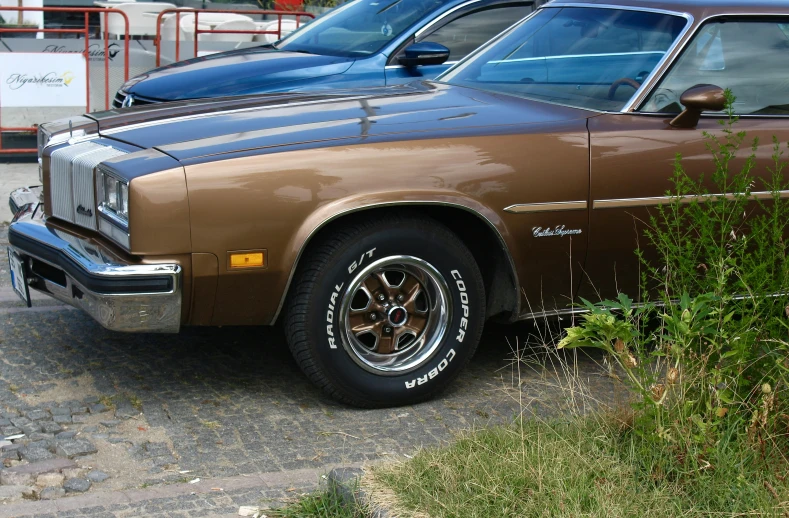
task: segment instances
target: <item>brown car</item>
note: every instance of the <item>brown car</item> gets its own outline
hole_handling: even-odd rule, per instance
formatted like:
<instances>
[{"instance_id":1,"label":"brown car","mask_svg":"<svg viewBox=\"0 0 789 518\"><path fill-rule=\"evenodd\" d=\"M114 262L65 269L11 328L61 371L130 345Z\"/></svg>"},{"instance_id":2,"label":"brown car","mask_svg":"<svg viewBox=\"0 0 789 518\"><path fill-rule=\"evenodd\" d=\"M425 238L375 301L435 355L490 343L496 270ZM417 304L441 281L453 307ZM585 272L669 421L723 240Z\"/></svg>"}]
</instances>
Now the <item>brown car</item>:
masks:
<instances>
[{"instance_id":1,"label":"brown car","mask_svg":"<svg viewBox=\"0 0 789 518\"><path fill-rule=\"evenodd\" d=\"M390 88L236 98L109 111L43 125L39 133L43 181L43 208L23 210L9 229L11 267L16 288L26 298L30 287L82 308L110 330L177 332L182 325L283 325L293 353L307 376L333 397L360 406L396 405L423 400L448 384L472 357L486 319L514 320L572 312L575 297L600 298L622 291L635 294L639 266L633 252L648 210L665 201L675 155L680 152L693 175L712 168L701 131L719 129L724 87L734 90L740 129L760 139L757 174L768 174L773 136L789 141L789 3L775 0L603 0L551 2L449 70L437 80Z\"/></svg>"}]
</instances>

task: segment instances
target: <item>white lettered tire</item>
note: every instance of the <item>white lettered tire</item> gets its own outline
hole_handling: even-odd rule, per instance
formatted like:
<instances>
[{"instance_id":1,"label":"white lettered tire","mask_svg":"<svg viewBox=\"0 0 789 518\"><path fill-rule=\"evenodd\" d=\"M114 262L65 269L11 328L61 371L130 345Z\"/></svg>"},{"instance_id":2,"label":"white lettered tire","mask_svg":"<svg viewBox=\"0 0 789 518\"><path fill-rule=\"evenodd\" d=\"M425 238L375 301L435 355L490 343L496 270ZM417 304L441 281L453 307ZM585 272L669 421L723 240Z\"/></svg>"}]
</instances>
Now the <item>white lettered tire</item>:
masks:
<instances>
[{"instance_id":1,"label":"white lettered tire","mask_svg":"<svg viewBox=\"0 0 789 518\"><path fill-rule=\"evenodd\" d=\"M474 354L482 331L485 311L485 292L480 271L470 251L457 236L439 222L415 216L388 216L342 227L320 237L299 267L288 297L285 319L285 330L292 353L310 380L335 399L352 405L366 407L396 406L425 400L447 386L458 374Z\"/></svg>"}]
</instances>

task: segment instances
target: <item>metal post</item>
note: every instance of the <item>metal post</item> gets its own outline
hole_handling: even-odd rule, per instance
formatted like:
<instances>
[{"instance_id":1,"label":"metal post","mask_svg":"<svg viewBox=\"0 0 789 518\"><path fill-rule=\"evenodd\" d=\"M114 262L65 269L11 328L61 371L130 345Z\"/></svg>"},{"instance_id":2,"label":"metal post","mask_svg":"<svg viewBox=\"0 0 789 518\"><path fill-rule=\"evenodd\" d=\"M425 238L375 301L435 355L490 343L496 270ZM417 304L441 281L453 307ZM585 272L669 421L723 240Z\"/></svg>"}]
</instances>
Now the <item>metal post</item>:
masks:
<instances>
[{"instance_id":1,"label":"metal post","mask_svg":"<svg viewBox=\"0 0 789 518\"><path fill-rule=\"evenodd\" d=\"M89 37L89 13L85 11L84 16L84 25L85 49L86 71L86 80L87 84L86 91L86 112L89 113L90 111L90 63L89 44L90 46Z\"/></svg>"},{"instance_id":2,"label":"metal post","mask_svg":"<svg viewBox=\"0 0 789 518\"><path fill-rule=\"evenodd\" d=\"M104 55L105 77L105 109L109 109L110 106L109 101L109 60L108 51L109 47L108 40L108 25L109 13L104 12L104 19L105 20L104 27L104 32L103 36L104 42Z\"/></svg>"}]
</instances>

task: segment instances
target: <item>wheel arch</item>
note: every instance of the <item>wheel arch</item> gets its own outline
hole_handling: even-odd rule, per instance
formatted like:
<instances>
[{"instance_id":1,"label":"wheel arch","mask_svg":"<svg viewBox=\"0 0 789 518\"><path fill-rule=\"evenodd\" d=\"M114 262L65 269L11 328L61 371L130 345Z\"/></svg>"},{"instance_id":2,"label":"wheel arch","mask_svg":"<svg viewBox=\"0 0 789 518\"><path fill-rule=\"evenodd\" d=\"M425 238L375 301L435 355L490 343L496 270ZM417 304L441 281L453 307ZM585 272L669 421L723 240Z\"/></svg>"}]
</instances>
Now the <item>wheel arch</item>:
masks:
<instances>
[{"instance_id":1,"label":"wheel arch","mask_svg":"<svg viewBox=\"0 0 789 518\"><path fill-rule=\"evenodd\" d=\"M293 247L298 249L276 312L271 321L271 325L275 324L282 311L295 275L299 265L319 237L334 228L348 223L352 216L359 217L359 212L374 215L384 214L393 208L407 208L410 214L426 216L447 226L470 250L482 272L487 302L486 318L502 315L509 321L516 320L520 312L520 285L515 260L501 230L481 211L458 202L438 201L403 201L375 203L346 209L321 220L308 231L298 246ZM304 224L309 227L309 220ZM497 253L491 254L492 249Z\"/></svg>"}]
</instances>

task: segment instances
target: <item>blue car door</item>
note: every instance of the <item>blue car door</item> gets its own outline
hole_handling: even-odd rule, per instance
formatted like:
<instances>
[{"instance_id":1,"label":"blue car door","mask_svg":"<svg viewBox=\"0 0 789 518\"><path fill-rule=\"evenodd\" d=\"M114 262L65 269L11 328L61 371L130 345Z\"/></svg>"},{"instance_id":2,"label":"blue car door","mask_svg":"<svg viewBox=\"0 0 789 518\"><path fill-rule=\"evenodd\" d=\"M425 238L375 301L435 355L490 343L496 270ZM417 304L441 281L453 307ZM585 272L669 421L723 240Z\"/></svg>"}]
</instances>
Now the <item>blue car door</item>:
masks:
<instances>
[{"instance_id":1,"label":"blue car door","mask_svg":"<svg viewBox=\"0 0 789 518\"><path fill-rule=\"evenodd\" d=\"M480 46L533 11L533 4L532 0L495 2L489 1L473 0L462 5L449 13L429 22L420 29L390 56L385 72L387 85L405 83L421 79L433 79ZM424 41L438 43L447 47L450 51L449 59L441 65L429 65L413 67L405 67L399 63L399 58L409 45Z\"/></svg>"}]
</instances>

